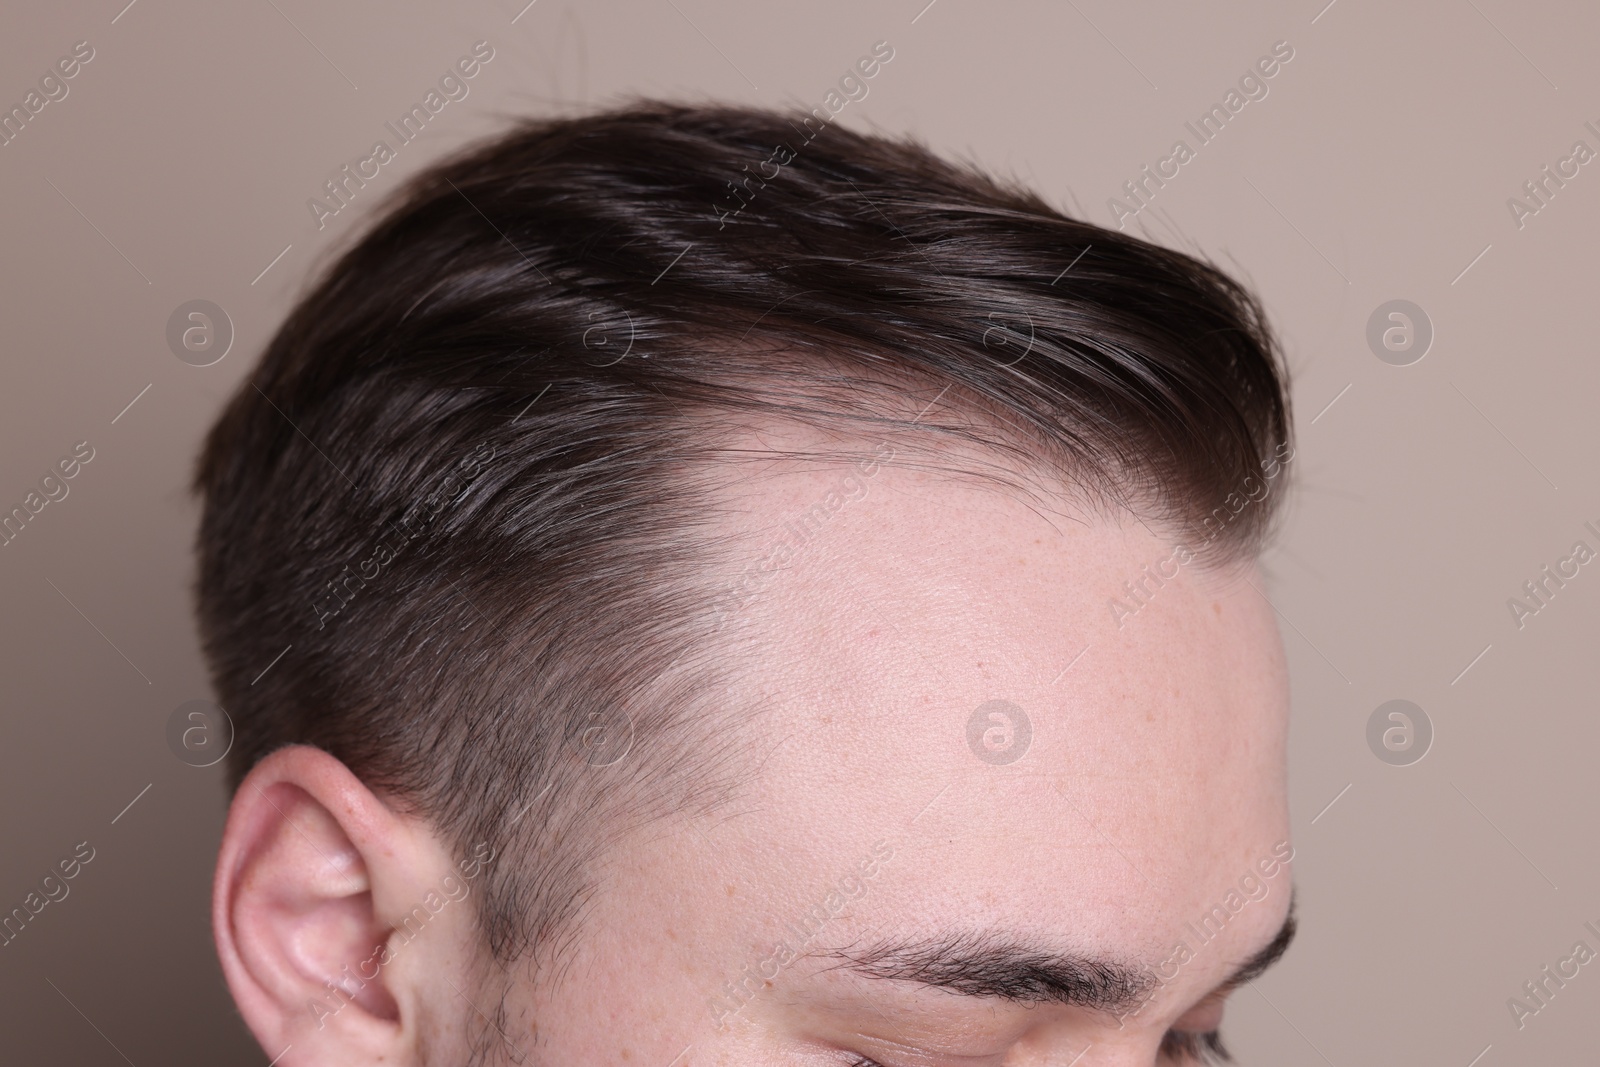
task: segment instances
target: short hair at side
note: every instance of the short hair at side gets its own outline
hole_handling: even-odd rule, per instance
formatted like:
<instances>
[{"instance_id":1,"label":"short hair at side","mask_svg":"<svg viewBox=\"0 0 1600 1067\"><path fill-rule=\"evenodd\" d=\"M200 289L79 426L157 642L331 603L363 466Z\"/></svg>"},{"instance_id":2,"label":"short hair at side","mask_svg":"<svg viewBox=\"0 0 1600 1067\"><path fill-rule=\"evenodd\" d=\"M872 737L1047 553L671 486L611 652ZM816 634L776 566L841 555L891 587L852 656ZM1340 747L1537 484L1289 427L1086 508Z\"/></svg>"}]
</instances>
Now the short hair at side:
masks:
<instances>
[{"instance_id":1,"label":"short hair at side","mask_svg":"<svg viewBox=\"0 0 1600 1067\"><path fill-rule=\"evenodd\" d=\"M1257 300L1223 272L1195 258L1065 216L1033 193L942 159L915 142L857 133L768 110L642 102L583 116L526 122L417 176L300 300L209 434L194 482L203 502L196 601L218 698L234 720L233 783L274 748L298 742L325 748L379 793L431 820L461 852L487 840L500 856L476 901L487 946L505 961L574 935L600 851L623 830L678 811L710 811L737 793L745 764L715 689L731 663L717 577L735 569L713 524L730 441L768 419L975 444L1018 467L1057 470L1088 499L1129 510L1221 560L1258 554L1281 493L1255 494L1285 454L1291 426L1282 361Z\"/></svg>"}]
</instances>

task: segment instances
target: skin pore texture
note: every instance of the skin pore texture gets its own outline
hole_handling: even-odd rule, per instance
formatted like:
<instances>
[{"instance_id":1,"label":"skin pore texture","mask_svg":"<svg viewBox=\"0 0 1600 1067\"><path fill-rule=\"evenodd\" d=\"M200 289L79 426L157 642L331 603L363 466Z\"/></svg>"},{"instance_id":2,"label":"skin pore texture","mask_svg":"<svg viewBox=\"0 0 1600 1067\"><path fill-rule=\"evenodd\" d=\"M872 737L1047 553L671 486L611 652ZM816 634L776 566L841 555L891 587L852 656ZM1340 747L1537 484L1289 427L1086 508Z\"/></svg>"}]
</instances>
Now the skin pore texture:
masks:
<instances>
[{"instance_id":1,"label":"skin pore texture","mask_svg":"<svg viewBox=\"0 0 1600 1067\"><path fill-rule=\"evenodd\" d=\"M306 748L283 749L255 769L235 800L218 869L216 919L224 968L241 1009L270 1058L291 1044L280 1064L422 1063L515 1062L593 1067L852 1067L1102 1067L1157 1064L1169 1029L1201 1034L1218 1026L1227 981L1280 934L1290 907L1286 786L1287 678L1279 632L1256 568L1185 566L1120 623L1107 605L1174 545L1134 519L1122 522L889 460L865 476L854 462L778 463L730 482L751 554L737 573L829 492L844 499L734 610L745 669L726 696L727 707L753 709L742 727L753 770L742 794L712 815L651 823L608 852L570 951L534 978L475 960L469 906L450 904L338 1013L319 1020L305 1005L346 961L359 960L455 865L424 822L387 807L329 757ZM997 699L1021 709L1032 735L1014 762L981 759L968 738L974 710ZM1200 940L1195 927L1244 882L1247 896ZM1094 977L1124 1004L1095 1007L1086 993Z\"/></svg>"}]
</instances>

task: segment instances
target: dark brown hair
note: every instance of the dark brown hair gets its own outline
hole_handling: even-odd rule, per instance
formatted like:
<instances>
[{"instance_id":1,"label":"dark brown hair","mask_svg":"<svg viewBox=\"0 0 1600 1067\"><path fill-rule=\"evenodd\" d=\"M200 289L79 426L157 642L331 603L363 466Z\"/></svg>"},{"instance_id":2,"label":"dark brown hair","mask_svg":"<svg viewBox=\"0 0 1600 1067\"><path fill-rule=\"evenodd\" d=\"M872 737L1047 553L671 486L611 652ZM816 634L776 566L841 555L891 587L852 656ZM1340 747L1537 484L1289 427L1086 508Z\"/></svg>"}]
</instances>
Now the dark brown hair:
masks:
<instances>
[{"instance_id":1,"label":"dark brown hair","mask_svg":"<svg viewBox=\"0 0 1600 1067\"><path fill-rule=\"evenodd\" d=\"M783 418L852 430L858 442L894 435L974 443L1017 468L1054 469L1088 498L1132 512L1223 559L1257 553L1279 495L1255 496L1288 447L1289 417L1280 360L1258 304L1244 288L1200 260L1062 215L1034 194L937 157L923 147L766 110L643 103L583 117L528 122L418 176L297 305L211 432L199 464L198 613L216 687L236 726L233 781L277 746L304 742L330 751L374 789L431 820L462 853L484 841L501 854L477 903L493 954L508 960L575 928L594 860L622 826L724 802L741 781L737 710L717 706L716 687L732 660L715 590L737 566L713 531L718 485L735 476L725 450L740 429Z\"/></svg>"}]
</instances>

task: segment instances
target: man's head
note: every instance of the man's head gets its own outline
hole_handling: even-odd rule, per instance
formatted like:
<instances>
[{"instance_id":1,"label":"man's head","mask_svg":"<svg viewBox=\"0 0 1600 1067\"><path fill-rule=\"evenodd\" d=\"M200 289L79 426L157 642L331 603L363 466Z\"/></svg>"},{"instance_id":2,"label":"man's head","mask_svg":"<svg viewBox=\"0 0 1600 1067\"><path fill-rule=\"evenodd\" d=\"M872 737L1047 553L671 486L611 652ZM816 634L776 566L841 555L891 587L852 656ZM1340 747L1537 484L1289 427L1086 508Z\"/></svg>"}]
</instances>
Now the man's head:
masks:
<instances>
[{"instance_id":1,"label":"man's head","mask_svg":"<svg viewBox=\"0 0 1600 1067\"><path fill-rule=\"evenodd\" d=\"M1213 1028L1222 993L1281 943L1290 901L1284 771L1287 689L1277 631L1253 569L1292 457L1282 372L1262 315L1248 292L1196 260L1061 216L1038 199L903 143L852 134L810 116L645 105L586 118L534 123L422 175L299 304L212 433L201 463L200 616L216 683L238 732L230 765L238 787L217 871L216 932L234 997L269 1054L293 1063L426 1062L941 1064L1146 1063Z\"/></svg>"}]
</instances>

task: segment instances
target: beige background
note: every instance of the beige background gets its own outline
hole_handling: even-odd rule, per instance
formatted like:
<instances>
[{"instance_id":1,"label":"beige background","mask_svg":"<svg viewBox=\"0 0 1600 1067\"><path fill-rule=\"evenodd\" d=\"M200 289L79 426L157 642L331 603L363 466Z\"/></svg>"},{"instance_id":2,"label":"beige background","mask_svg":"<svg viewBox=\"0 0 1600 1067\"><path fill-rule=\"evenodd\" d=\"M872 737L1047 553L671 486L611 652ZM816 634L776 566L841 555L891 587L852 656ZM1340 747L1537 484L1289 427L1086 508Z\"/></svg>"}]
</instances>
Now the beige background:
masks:
<instances>
[{"instance_id":1,"label":"beige background","mask_svg":"<svg viewBox=\"0 0 1600 1067\"><path fill-rule=\"evenodd\" d=\"M80 39L96 56L0 155L0 292L5 344L0 409L0 503L18 503L52 462L86 439L96 457L0 556L4 723L0 755L0 910L9 910L79 840L97 849L70 891L0 953L0 1040L9 1063L266 1062L238 1024L208 943L209 869L224 809L219 775L175 760L162 733L176 704L208 694L188 608L195 508L184 488L200 433L244 374L305 277L400 179L506 115L605 102L627 93L815 106L854 59L885 38L897 54L843 121L916 135L1029 181L1053 201L1103 224L1121 183L1157 158L1277 40L1291 43L1295 58L1140 214L1153 240L1203 250L1259 287L1290 353L1300 423L1294 504L1270 573L1294 674L1293 792L1303 937L1279 970L1237 996L1226 1031L1243 1064L1511 1066L1593 1061L1600 965L1587 967L1519 1032L1505 1001L1600 923L1595 807L1600 562L1587 567L1519 632L1505 602L1600 521L1593 316L1600 163L1587 166L1519 230L1506 200L1600 122L1600 10L1586 3L1437 0L1190 4L812 0L804 4L685 0L556 0L410 4L100 0L76 6L8 4L0 37L0 102L10 105ZM463 102L450 105L321 233L304 203L480 38L497 50ZM176 360L163 336L172 309L198 297L224 306L238 331L231 354L207 369ZM1417 701L1437 730L1427 758L1406 768L1385 765L1367 748L1367 716L1392 697ZM1369 313L1395 297L1417 302L1437 330L1431 351L1411 367L1380 363L1364 339Z\"/></svg>"}]
</instances>

